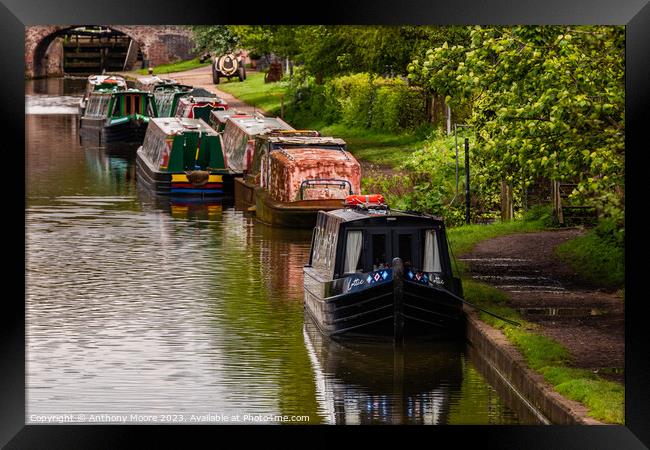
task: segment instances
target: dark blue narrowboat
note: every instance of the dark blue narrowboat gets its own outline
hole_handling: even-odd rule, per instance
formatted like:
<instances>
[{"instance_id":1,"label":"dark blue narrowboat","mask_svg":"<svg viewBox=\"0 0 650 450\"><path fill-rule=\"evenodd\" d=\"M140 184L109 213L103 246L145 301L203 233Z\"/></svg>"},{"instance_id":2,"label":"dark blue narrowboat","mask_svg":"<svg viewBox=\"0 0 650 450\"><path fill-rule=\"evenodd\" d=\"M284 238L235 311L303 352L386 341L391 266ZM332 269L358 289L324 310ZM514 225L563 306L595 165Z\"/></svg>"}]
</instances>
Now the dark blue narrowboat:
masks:
<instances>
[{"instance_id":1,"label":"dark blue narrowboat","mask_svg":"<svg viewBox=\"0 0 650 450\"><path fill-rule=\"evenodd\" d=\"M440 218L412 213L391 211L380 196L373 196L375 203L358 203L359 196L351 196L355 202L346 201L347 206L339 210L319 212L313 234L309 262L304 268L304 308L325 335L360 334L384 335L400 339L406 334L458 335L464 333L465 317L463 311L462 286L459 278L453 276L444 223Z\"/></svg>"}]
</instances>

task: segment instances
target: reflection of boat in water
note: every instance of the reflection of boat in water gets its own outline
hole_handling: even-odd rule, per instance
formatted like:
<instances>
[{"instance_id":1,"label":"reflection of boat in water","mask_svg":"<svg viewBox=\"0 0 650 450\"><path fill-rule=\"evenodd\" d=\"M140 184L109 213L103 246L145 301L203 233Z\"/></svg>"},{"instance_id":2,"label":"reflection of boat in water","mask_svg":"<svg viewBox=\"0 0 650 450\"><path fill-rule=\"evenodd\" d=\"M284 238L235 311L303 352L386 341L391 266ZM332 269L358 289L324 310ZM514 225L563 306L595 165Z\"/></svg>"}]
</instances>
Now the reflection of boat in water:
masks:
<instances>
[{"instance_id":1,"label":"reflection of boat in water","mask_svg":"<svg viewBox=\"0 0 650 450\"><path fill-rule=\"evenodd\" d=\"M228 197L200 197L181 195L171 195L161 196L152 191L138 182L137 189L137 196L140 203L145 209L151 209L165 212L174 218L179 219L199 222L217 220L221 218L224 210L232 206L233 202L232 198Z\"/></svg>"},{"instance_id":2,"label":"reflection of boat in water","mask_svg":"<svg viewBox=\"0 0 650 450\"><path fill-rule=\"evenodd\" d=\"M390 342L335 340L322 334L310 317L306 315L303 334L315 377L318 399L321 412L330 423L341 424L389 423L396 424L448 424L449 420L451 399L458 396L463 375L461 352L463 343L453 341L443 342L433 342L429 340L409 341L403 345L394 345Z\"/></svg>"},{"instance_id":3,"label":"reflection of boat in water","mask_svg":"<svg viewBox=\"0 0 650 450\"><path fill-rule=\"evenodd\" d=\"M118 152L114 153L106 151L106 149L99 147L85 148L85 153L86 165L93 174L97 184L115 185L121 193L124 189L130 190L135 183L136 174L135 171L135 164L131 154Z\"/></svg>"},{"instance_id":4,"label":"reflection of boat in water","mask_svg":"<svg viewBox=\"0 0 650 450\"><path fill-rule=\"evenodd\" d=\"M254 237L259 243L260 253L260 267L264 275L262 278L269 291L279 294L283 297L300 300L303 294L302 286L303 282L303 262L309 258L309 241L311 234L310 230L289 230L281 228L268 226L256 221L253 227L257 230Z\"/></svg>"}]
</instances>

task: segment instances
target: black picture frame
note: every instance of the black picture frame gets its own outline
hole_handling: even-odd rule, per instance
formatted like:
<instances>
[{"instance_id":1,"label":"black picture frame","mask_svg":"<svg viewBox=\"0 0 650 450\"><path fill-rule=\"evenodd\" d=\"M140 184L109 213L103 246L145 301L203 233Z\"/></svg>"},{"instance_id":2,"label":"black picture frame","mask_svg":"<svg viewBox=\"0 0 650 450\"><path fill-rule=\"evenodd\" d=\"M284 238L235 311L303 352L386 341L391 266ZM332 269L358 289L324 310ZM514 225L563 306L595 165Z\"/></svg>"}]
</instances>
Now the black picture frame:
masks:
<instances>
[{"instance_id":1,"label":"black picture frame","mask_svg":"<svg viewBox=\"0 0 650 450\"><path fill-rule=\"evenodd\" d=\"M435 445L443 439L448 442L475 443L483 448L545 449L549 448L632 449L650 447L650 360L645 345L649 340L643 305L645 301L641 287L642 255L648 240L642 229L644 208L643 161L644 128L650 121L650 7L647 0L592 1L588 0L492 0L476 3L469 0L392 2L383 0L291 5L285 2L268 2L257 5L235 1L219 2L200 0L185 4L164 0L131 2L124 0L103 2L28 0L2 0L0 7L0 79L3 95L0 103L4 141L3 153L7 161L17 161L3 171L4 200L11 205L4 221L9 233L5 241L5 277L11 281L11 291L5 291L0 319L0 444L12 448L118 448L131 446L135 439L146 439L146 448L157 447L156 443L178 444L199 437L220 445L226 436L242 443L250 440L252 431L259 437L291 438L296 444L309 446L319 442L318 434L326 435L328 445L337 446L354 436L370 440L363 445L384 442L388 433L404 435L406 444L420 442L424 445ZM390 427L155 426L25 425L25 173L18 148L24 148L24 50L25 26L41 24L192 24L233 23L332 24L585 24L626 25L626 148L627 195L626 204L626 388L626 426L506 426Z\"/></svg>"}]
</instances>

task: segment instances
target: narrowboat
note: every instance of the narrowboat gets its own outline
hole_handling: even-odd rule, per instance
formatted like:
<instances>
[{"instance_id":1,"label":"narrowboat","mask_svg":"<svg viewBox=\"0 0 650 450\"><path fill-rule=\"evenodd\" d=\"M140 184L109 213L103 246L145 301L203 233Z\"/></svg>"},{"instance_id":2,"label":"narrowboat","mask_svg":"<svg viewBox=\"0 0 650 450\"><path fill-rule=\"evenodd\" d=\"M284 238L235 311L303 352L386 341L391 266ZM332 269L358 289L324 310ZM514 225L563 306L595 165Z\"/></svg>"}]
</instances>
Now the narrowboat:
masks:
<instances>
[{"instance_id":1,"label":"narrowboat","mask_svg":"<svg viewBox=\"0 0 650 450\"><path fill-rule=\"evenodd\" d=\"M178 102L175 117L201 119L208 123L209 122L212 111L228 110L228 103L216 96L204 97L206 96L196 97L193 95L189 95L179 99Z\"/></svg>"},{"instance_id":2,"label":"narrowboat","mask_svg":"<svg viewBox=\"0 0 650 450\"><path fill-rule=\"evenodd\" d=\"M157 84L151 91L155 98L158 109L158 117L174 117L178 104L179 99L188 95L192 92L194 88L188 85L183 85L174 83Z\"/></svg>"},{"instance_id":3,"label":"narrowboat","mask_svg":"<svg viewBox=\"0 0 650 450\"><path fill-rule=\"evenodd\" d=\"M152 92L156 87L163 86L168 86L179 85L178 81L171 79L164 79L157 76L153 75L151 76L138 78L135 82L135 87L141 90Z\"/></svg>"},{"instance_id":4,"label":"narrowboat","mask_svg":"<svg viewBox=\"0 0 650 450\"><path fill-rule=\"evenodd\" d=\"M142 142L150 118L157 116L157 109L153 94L135 89L130 89L117 91L113 90L100 89L92 92L89 97L84 114L80 119L80 134L83 140L90 140L102 144L118 142L133 143Z\"/></svg>"},{"instance_id":5,"label":"narrowboat","mask_svg":"<svg viewBox=\"0 0 650 450\"><path fill-rule=\"evenodd\" d=\"M220 136L201 119L171 118L156 118L151 120L142 146L136 152L136 168L138 180L155 193L175 196L182 195L191 195L204 197L213 196L221 196L232 192L232 176L226 166Z\"/></svg>"},{"instance_id":6,"label":"narrowboat","mask_svg":"<svg viewBox=\"0 0 650 450\"><path fill-rule=\"evenodd\" d=\"M89 96L95 90L127 90L127 82L123 77L111 75L92 75L88 77L85 91L79 105L79 117L83 116Z\"/></svg>"},{"instance_id":7,"label":"narrowboat","mask_svg":"<svg viewBox=\"0 0 650 450\"><path fill-rule=\"evenodd\" d=\"M254 194L256 219L269 225L300 228L311 228L315 225L318 212L322 210L329 211L342 208L344 200L347 196L360 193L361 166L353 155L347 151L345 141L339 138L293 134L268 136L257 154L253 155L252 171L254 176L245 178L248 184L256 184ZM238 182L237 189L248 187L242 182Z\"/></svg>"},{"instance_id":8,"label":"narrowboat","mask_svg":"<svg viewBox=\"0 0 650 450\"><path fill-rule=\"evenodd\" d=\"M306 315L303 330L303 336L315 381L318 405L326 422L332 424L449 424L452 401L458 396L463 377L463 358L464 342L460 340L412 339L405 346L375 339L334 339L321 333L310 317Z\"/></svg>"},{"instance_id":9,"label":"narrowboat","mask_svg":"<svg viewBox=\"0 0 650 450\"><path fill-rule=\"evenodd\" d=\"M228 167L236 176L241 176L250 164L252 160L253 153L254 137L275 130L294 130L291 126L279 118L265 117L257 114L243 116L235 115L227 118L223 133L223 146L227 161Z\"/></svg>"},{"instance_id":10,"label":"narrowboat","mask_svg":"<svg viewBox=\"0 0 650 450\"><path fill-rule=\"evenodd\" d=\"M244 171L243 176L235 179L235 200L237 204L243 208L250 208L255 206L255 188L259 186L260 180L261 160L261 156L267 154L271 151L276 150L282 147L281 140L274 140L272 143L268 138L277 136L282 137L296 137L300 136L319 137L320 133L314 130L275 130L255 137L254 142L253 156L251 166ZM291 146L291 141L284 140Z\"/></svg>"},{"instance_id":11,"label":"narrowboat","mask_svg":"<svg viewBox=\"0 0 650 450\"><path fill-rule=\"evenodd\" d=\"M226 122L229 117L250 117L251 115L239 110L233 109L228 109L224 110L215 110L211 112L208 122L209 125L218 132L221 133L225 130ZM261 114L259 117L263 117Z\"/></svg>"},{"instance_id":12,"label":"narrowboat","mask_svg":"<svg viewBox=\"0 0 650 450\"><path fill-rule=\"evenodd\" d=\"M444 223L441 219L431 216L390 210L381 196L349 196L343 209L319 212L313 233L309 262L304 268L304 307L322 332L328 336L349 335L364 335L390 336L396 340L403 339L404 334L446 336L460 336L464 332L465 318L463 311L462 286L459 278L453 276Z\"/></svg>"}]
</instances>

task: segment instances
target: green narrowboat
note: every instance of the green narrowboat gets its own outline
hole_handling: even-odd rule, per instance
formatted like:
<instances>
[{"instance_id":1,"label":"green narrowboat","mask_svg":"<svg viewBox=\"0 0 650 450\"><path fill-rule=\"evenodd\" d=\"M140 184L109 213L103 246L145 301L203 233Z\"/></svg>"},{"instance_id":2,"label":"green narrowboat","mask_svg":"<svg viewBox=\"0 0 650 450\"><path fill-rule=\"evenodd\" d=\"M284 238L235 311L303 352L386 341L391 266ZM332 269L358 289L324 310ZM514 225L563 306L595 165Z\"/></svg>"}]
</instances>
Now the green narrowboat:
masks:
<instances>
[{"instance_id":1,"label":"green narrowboat","mask_svg":"<svg viewBox=\"0 0 650 450\"><path fill-rule=\"evenodd\" d=\"M84 115L85 110L88 99L91 93L96 90L127 90L127 85L126 81L122 76L96 75L92 75L88 77L85 91L79 105L79 115L80 117Z\"/></svg>"},{"instance_id":2,"label":"green narrowboat","mask_svg":"<svg viewBox=\"0 0 650 450\"><path fill-rule=\"evenodd\" d=\"M151 120L142 146L137 151L136 163L138 180L155 193L171 195L218 196L229 195L232 191L233 176L226 166L226 162L221 145L221 137L201 119L173 118L156 118Z\"/></svg>"},{"instance_id":3,"label":"green narrowboat","mask_svg":"<svg viewBox=\"0 0 650 450\"><path fill-rule=\"evenodd\" d=\"M192 92L193 86L177 84L166 83L155 86L152 90L158 109L158 117L174 117L178 104L179 99L188 95Z\"/></svg>"},{"instance_id":4,"label":"green narrowboat","mask_svg":"<svg viewBox=\"0 0 650 450\"><path fill-rule=\"evenodd\" d=\"M120 91L100 89L92 92L89 97L84 114L80 119L80 135L85 140L95 141L99 144L119 142L142 142L149 120L158 115L155 100L151 93L134 89L129 89Z\"/></svg>"}]
</instances>

